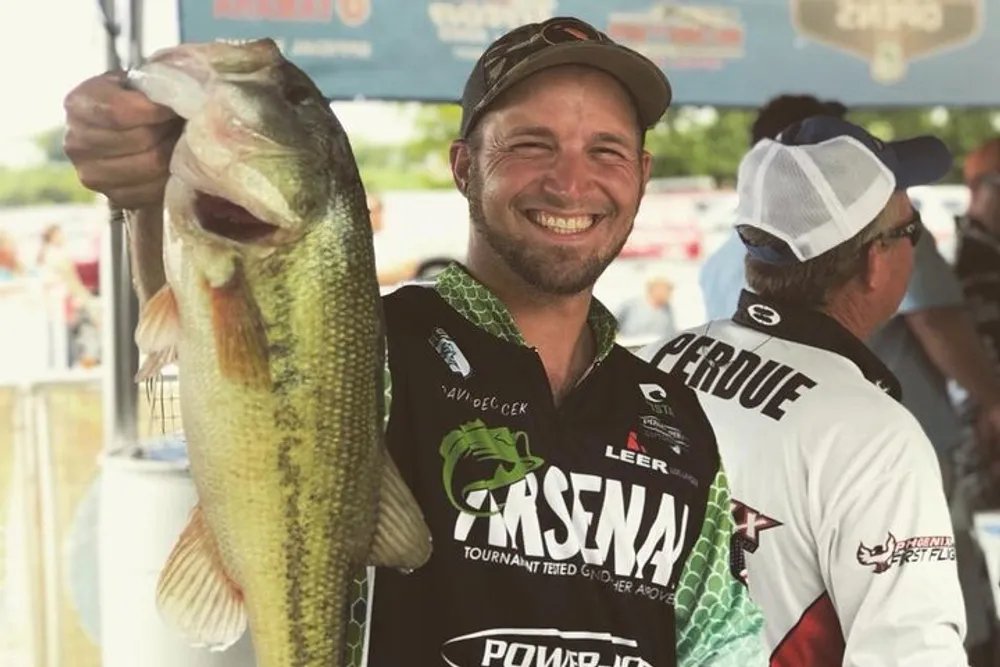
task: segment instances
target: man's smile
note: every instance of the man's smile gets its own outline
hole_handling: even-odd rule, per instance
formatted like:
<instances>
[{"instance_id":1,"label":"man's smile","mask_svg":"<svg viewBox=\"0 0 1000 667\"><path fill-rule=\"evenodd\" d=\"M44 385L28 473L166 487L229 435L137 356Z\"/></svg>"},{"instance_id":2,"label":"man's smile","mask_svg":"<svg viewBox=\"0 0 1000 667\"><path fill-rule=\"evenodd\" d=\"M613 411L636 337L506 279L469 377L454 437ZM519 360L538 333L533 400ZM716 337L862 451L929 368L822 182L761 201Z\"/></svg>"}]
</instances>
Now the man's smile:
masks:
<instances>
[{"instance_id":1,"label":"man's smile","mask_svg":"<svg viewBox=\"0 0 1000 667\"><path fill-rule=\"evenodd\" d=\"M603 218L604 214L557 214L537 209L529 209L524 212L525 217L535 224L549 231L559 234L567 235L580 233L589 230Z\"/></svg>"}]
</instances>

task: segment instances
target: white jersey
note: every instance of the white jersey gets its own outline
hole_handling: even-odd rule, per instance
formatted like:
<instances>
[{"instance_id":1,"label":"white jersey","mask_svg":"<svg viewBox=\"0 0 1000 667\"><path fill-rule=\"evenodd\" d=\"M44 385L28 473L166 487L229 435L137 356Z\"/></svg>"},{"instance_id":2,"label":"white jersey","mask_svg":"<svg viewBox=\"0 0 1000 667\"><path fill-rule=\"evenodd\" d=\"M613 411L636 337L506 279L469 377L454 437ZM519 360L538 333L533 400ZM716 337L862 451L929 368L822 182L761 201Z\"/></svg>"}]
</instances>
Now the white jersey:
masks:
<instances>
[{"instance_id":1,"label":"white jersey","mask_svg":"<svg viewBox=\"0 0 1000 667\"><path fill-rule=\"evenodd\" d=\"M751 596L764 612L772 667L952 667L969 665L963 645L966 623L955 559L953 534L937 457L915 418L899 402L899 383L860 340L830 318L816 311L787 310L745 291L734 319L714 321L643 349L638 355L669 371L696 389L712 424L731 484L737 528L732 549L734 572L748 584Z\"/></svg>"}]
</instances>

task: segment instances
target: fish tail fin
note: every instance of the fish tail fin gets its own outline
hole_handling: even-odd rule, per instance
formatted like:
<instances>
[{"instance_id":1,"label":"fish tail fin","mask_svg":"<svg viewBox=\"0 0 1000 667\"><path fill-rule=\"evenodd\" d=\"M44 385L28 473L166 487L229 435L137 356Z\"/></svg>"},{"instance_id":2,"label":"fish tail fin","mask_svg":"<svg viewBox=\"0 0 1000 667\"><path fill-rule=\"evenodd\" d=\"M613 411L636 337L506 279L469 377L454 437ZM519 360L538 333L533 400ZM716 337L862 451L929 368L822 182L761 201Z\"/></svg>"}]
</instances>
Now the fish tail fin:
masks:
<instances>
[{"instance_id":1,"label":"fish tail fin","mask_svg":"<svg viewBox=\"0 0 1000 667\"><path fill-rule=\"evenodd\" d=\"M145 361L135 377L136 381L144 381L153 378L167 365L176 359L176 348L180 332L180 323L179 312L174 292L168 284L164 284L143 306L135 333L135 342L138 348L147 355Z\"/></svg>"},{"instance_id":2,"label":"fish tail fin","mask_svg":"<svg viewBox=\"0 0 1000 667\"><path fill-rule=\"evenodd\" d=\"M252 387L266 389L270 387L270 376L268 342L263 318L250 292L242 271L237 269L225 285L218 287L210 287L212 321L219 366L224 376Z\"/></svg>"},{"instance_id":3,"label":"fish tail fin","mask_svg":"<svg viewBox=\"0 0 1000 667\"><path fill-rule=\"evenodd\" d=\"M247 616L242 591L226 572L213 535L201 512L200 506L195 506L188 524L181 534L168 559L158 581L156 599L159 612L197 647L204 647L214 651L223 651L236 643L246 630Z\"/></svg>"},{"instance_id":4,"label":"fish tail fin","mask_svg":"<svg viewBox=\"0 0 1000 667\"><path fill-rule=\"evenodd\" d=\"M406 571L414 570L426 563L432 553L432 537L418 503L402 477L390 454L385 451L380 495L379 512L371 553L369 559L371 565L390 567Z\"/></svg>"}]
</instances>

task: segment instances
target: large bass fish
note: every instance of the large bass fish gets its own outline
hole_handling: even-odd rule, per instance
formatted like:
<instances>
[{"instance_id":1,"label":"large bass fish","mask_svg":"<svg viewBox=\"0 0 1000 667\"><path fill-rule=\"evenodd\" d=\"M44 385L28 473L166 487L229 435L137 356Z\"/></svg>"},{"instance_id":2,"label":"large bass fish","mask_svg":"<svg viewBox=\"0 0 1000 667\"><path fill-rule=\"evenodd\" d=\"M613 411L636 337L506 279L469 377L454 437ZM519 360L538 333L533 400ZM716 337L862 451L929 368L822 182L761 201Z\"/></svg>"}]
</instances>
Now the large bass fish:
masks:
<instances>
[{"instance_id":1,"label":"large bass fish","mask_svg":"<svg viewBox=\"0 0 1000 667\"><path fill-rule=\"evenodd\" d=\"M185 119L183 132L173 151L164 199L162 235L132 226L133 260L142 305L135 340L147 357L138 379L153 378L164 364L176 360L179 371L181 411L199 502L163 569L156 594L161 613L195 644L219 650L234 644L249 626L259 667L335 667L343 664L352 580L369 564L414 570L430 558L431 540L423 515L384 447L384 329L365 194L347 136L315 84L267 39L240 44L187 44L157 52L129 77L129 85ZM144 234L159 247L143 247Z\"/></svg>"}]
</instances>

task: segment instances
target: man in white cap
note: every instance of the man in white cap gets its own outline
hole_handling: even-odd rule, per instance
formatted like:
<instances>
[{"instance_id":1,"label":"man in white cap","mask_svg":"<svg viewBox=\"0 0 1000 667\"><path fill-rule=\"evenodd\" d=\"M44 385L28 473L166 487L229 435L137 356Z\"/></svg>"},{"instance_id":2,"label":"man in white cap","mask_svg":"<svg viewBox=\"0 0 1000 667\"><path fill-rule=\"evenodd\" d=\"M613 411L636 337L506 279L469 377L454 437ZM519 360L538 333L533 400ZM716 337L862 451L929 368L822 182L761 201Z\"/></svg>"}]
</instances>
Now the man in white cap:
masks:
<instances>
[{"instance_id":1,"label":"man in white cap","mask_svg":"<svg viewBox=\"0 0 1000 667\"><path fill-rule=\"evenodd\" d=\"M906 188L938 181L948 170L952 159L944 144L932 136L886 143L842 119L816 116L791 125L775 140L763 139L743 159L739 171L736 227L747 249L746 276L750 290L742 291L738 310L731 320L716 320L643 349L640 354L697 390L717 434L723 459L731 475L736 525L732 565L764 612L772 666L969 665L963 645L966 621L955 561L954 539L937 460L931 445L914 416L900 404L899 382L862 342L895 312L907 288L921 226L906 194Z\"/></svg>"}]
</instances>

